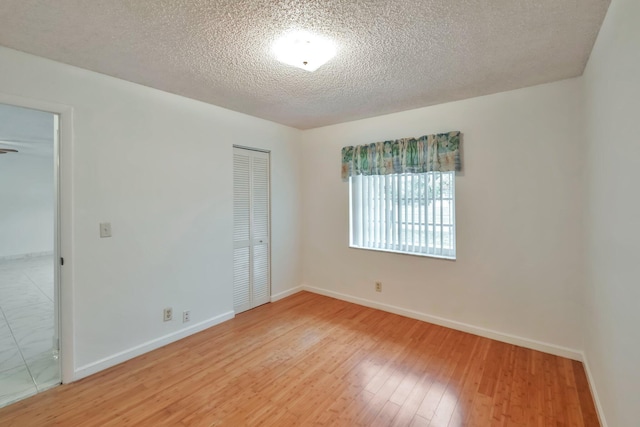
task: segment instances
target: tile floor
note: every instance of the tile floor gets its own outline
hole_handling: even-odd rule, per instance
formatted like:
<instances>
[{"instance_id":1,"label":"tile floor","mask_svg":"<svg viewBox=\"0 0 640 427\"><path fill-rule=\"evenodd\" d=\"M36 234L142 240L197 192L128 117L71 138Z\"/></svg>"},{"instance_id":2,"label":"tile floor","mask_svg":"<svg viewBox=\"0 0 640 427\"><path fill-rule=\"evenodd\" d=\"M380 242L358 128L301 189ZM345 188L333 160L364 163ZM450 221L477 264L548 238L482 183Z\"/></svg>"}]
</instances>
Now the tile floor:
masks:
<instances>
[{"instance_id":1,"label":"tile floor","mask_svg":"<svg viewBox=\"0 0 640 427\"><path fill-rule=\"evenodd\" d=\"M54 324L54 305L53 256L39 256L12 260L0 260L0 407L37 393L60 383L60 372L57 352L53 348Z\"/></svg>"}]
</instances>

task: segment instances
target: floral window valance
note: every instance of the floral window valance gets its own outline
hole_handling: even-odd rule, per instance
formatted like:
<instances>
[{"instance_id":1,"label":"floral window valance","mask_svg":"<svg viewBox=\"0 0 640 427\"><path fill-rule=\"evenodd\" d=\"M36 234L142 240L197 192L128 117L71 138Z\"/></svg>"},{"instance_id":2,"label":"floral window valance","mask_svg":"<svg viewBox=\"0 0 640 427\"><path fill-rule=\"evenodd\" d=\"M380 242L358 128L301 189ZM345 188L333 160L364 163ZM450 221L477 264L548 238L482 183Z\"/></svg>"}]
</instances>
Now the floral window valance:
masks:
<instances>
[{"instance_id":1,"label":"floral window valance","mask_svg":"<svg viewBox=\"0 0 640 427\"><path fill-rule=\"evenodd\" d=\"M342 152L342 179L345 180L354 175L383 175L405 173L417 173L435 171L461 171L460 150L460 131L423 136L418 138L405 138L392 141L379 142L365 145L343 147Z\"/></svg>"}]
</instances>

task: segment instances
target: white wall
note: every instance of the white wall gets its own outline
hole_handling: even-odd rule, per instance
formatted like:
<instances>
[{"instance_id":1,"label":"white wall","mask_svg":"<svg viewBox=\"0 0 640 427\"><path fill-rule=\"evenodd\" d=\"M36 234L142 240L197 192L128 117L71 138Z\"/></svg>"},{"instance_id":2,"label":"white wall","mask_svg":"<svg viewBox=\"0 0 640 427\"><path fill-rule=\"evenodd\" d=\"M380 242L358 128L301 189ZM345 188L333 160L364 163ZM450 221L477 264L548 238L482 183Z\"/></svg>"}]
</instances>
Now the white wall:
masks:
<instances>
[{"instance_id":1,"label":"white wall","mask_svg":"<svg viewBox=\"0 0 640 427\"><path fill-rule=\"evenodd\" d=\"M183 329L180 312L191 309L191 325L229 315L232 309L232 144L238 144L272 150L272 271L273 293L282 292L300 284L299 237L299 197L297 160L299 131L220 108L87 71L6 49L0 47L0 93L73 106L73 147L63 147L62 156L71 161L72 187L62 190L72 192L72 229L64 231L63 238L72 240L73 254L67 254L66 277L72 278L74 306L73 322L75 326L75 368L78 375L84 375L132 355L131 349ZM99 239L98 222L112 222L113 238ZM176 313L172 322L162 323L162 309L171 305Z\"/></svg>"},{"instance_id":2,"label":"white wall","mask_svg":"<svg viewBox=\"0 0 640 427\"><path fill-rule=\"evenodd\" d=\"M324 292L341 294L420 313L545 343L540 348L577 358L582 345L580 318L582 307L582 195L580 191L583 165L581 141L576 132L580 124L580 80L574 79L555 83L311 130L303 133L303 282L308 286L319 288ZM344 146L441 132L459 130L463 133L463 173L456 178L457 260L451 261L354 249L348 248L348 184L340 180L340 149ZM374 292L375 280L383 281L383 293Z\"/></svg>"},{"instance_id":3,"label":"white wall","mask_svg":"<svg viewBox=\"0 0 640 427\"><path fill-rule=\"evenodd\" d=\"M53 162L52 156L24 154L20 152L16 154L7 154L0 156L0 237L0 258L42 253L53 253L54 197ZM53 120L51 131L53 137Z\"/></svg>"},{"instance_id":4,"label":"white wall","mask_svg":"<svg viewBox=\"0 0 640 427\"><path fill-rule=\"evenodd\" d=\"M586 255L587 276L585 322L586 342L584 351L608 426L630 427L639 425L640 415L639 395L640 385L640 202L638 186L640 182L640 45L640 3L636 0L613 0L610 7L584 75L586 110L586 143L588 147L586 223L587 248Z\"/></svg>"}]
</instances>

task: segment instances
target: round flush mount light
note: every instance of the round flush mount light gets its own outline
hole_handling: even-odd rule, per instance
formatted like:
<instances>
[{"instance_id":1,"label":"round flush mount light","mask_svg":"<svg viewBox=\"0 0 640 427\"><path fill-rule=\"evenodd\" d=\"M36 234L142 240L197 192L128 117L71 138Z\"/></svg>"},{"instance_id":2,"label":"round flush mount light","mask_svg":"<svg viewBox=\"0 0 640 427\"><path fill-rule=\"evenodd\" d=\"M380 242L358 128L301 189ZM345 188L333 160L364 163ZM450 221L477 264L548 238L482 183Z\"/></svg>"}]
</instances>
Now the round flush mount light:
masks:
<instances>
[{"instance_id":1,"label":"round flush mount light","mask_svg":"<svg viewBox=\"0 0 640 427\"><path fill-rule=\"evenodd\" d=\"M324 37L318 36L306 31L292 31L278 39L274 44L272 48L275 57L281 62L290 65L312 72L316 70L336 55L336 48L334 43Z\"/></svg>"}]
</instances>

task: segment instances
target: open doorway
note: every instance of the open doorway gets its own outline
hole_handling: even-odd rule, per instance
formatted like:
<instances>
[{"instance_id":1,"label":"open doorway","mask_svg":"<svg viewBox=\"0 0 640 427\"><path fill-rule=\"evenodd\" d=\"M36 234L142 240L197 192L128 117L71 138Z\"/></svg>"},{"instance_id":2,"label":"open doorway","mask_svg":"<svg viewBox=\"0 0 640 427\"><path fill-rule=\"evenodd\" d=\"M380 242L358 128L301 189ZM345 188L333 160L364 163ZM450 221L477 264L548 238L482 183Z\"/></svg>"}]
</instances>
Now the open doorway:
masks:
<instances>
[{"instance_id":1,"label":"open doorway","mask_svg":"<svg viewBox=\"0 0 640 427\"><path fill-rule=\"evenodd\" d=\"M61 380L58 337L58 299L57 258L58 184L57 179L58 115L52 113L8 105L0 103L0 196L0 407L60 384Z\"/></svg>"}]
</instances>

